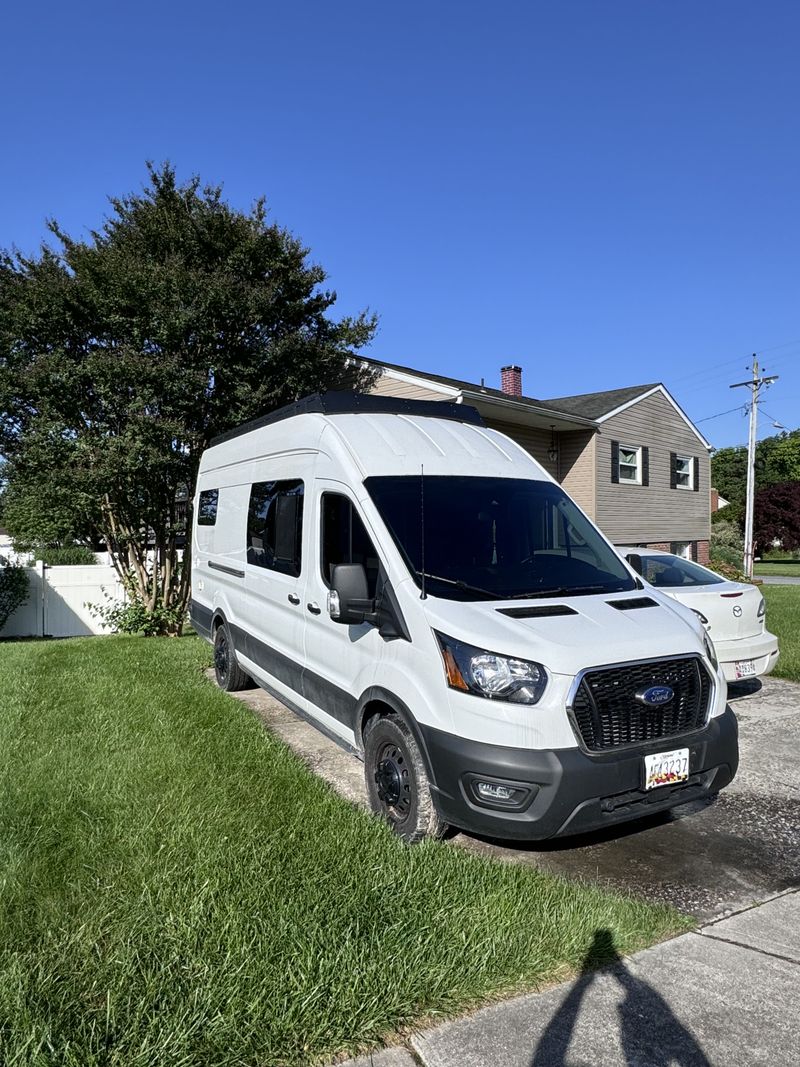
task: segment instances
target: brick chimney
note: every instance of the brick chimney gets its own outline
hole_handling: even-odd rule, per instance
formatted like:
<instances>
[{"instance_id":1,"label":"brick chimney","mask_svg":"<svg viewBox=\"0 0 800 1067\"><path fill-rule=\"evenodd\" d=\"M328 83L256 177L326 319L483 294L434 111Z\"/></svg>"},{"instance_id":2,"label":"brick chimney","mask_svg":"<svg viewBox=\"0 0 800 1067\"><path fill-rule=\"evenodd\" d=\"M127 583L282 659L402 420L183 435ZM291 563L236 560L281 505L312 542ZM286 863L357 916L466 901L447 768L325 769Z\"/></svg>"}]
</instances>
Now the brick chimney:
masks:
<instances>
[{"instance_id":1,"label":"brick chimney","mask_svg":"<svg viewBox=\"0 0 800 1067\"><path fill-rule=\"evenodd\" d=\"M511 396L522 396L522 368L516 365L508 365L501 368L501 391Z\"/></svg>"}]
</instances>

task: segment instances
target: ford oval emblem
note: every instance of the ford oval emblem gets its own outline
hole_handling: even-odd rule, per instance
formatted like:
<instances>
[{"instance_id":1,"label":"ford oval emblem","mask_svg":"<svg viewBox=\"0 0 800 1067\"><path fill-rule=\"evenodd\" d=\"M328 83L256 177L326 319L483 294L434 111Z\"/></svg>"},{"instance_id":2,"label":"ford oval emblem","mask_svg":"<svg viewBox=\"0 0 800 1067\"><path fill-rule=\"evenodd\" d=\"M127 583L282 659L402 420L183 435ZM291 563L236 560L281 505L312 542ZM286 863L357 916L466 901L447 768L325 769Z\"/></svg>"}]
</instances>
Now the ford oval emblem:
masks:
<instances>
[{"instance_id":1,"label":"ford oval emblem","mask_svg":"<svg viewBox=\"0 0 800 1067\"><path fill-rule=\"evenodd\" d=\"M636 693L636 699L647 706L652 707L663 705L669 703L674 697L674 690L668 686L653 686Z\"/></svg>"}]
</instances>

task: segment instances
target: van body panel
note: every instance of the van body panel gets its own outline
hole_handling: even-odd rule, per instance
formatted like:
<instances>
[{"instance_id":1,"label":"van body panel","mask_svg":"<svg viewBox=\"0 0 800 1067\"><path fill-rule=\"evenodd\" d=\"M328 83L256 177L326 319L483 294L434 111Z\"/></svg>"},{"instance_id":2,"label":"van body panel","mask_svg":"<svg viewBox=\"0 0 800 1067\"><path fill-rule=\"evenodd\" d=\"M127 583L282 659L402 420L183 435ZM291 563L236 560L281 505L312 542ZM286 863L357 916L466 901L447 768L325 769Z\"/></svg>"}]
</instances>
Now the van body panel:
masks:
<instances>
[{"instance_id":1,"label":"van body panel","mask_svg":"<svg viewBox=\"0 0 800 1067\"><path fill-rule=\"evenodd\" d=\"M259 684L341 742L363 752L362 720L367 708L383 703L407 719L427 761L433 797L441 816L455 825L501 836L539 838L596 828L672 805L724 786L735 775L737 760L735 720L726 707L726 682L710 660L704 630L693 613L656 589L636 587L637 577L624 562L624 579L612 587L630 592L540 596L524 590L510 599L442 595L442 585L423 587L405 539L392 534L367 483L370 478L406 479L392 518L424 546L424 487L438 491L428 478L459 478L441 500L454 501L454 511L440 510L442 529L455 528L470 508L470 478L480 478L492 521L504 498L486 479L557 484L527 452L504 435L461 418L455 405L442 418L410 407L397 411L362 409L326 414L321 404L300 406L300 413L228 435L205 452L200 463L192 540L192 620L201 635L212 641L216 615L228 621L240 666ZM587 749L571 708L584 672L693 659L707 676L705 717L693 732L600 752ZM485 654L541 664L547 683L535 703L517 703L450 686L438 634ZM388 581L403 621L399 634L383 636L376 624L343 625L328 612L330 573L337 562L362 562L375 598ZM683 786L642 791L643 755L685 746L691 749L690 781ZM472 783L480 775L517 783L524 799L518 811L501 810L477 799ZM468 540L452 555L445 536L444 555L458 568ZM408 479L420 475L419 527L414 486ZM506 495L531 496L526 486L506 488ZM292 553L283 526L295 521ZM197 518L202 493L207 501L202 524ZM594 528L591 535L611 546Z\"/></svg>"}]
</instances>

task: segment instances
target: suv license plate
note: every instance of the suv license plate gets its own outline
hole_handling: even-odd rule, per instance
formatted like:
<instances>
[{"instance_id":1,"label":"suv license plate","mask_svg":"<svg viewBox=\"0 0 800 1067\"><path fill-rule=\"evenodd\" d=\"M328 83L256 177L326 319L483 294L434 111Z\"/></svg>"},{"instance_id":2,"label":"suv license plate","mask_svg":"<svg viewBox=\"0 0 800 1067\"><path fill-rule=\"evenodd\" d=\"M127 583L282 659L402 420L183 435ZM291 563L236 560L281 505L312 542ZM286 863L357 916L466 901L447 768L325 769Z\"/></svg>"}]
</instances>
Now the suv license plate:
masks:
<instances>
[{"instance_id":1,"label":"suv license plate","mask_svg":"<svg viewBox=\"0 0 800 1067\"><path fill-rule=\"evenodd\" d=\"M752 677L756 676L756 670L754 660L750 660L746 661L735 661L735 674L737 679Z\"/></svg>"},{"instance_id":2,"label":"suv license plate","mask_svg":"<svg viewBox=\"0 0 800 1067\"><path fill-rule=\"evenodd\" d=\"M679 783L688 779L689 759L689 748L681 749L644 756L645 782L645 789L649 790L657 787Z\"/></svg>"}]
</instances>

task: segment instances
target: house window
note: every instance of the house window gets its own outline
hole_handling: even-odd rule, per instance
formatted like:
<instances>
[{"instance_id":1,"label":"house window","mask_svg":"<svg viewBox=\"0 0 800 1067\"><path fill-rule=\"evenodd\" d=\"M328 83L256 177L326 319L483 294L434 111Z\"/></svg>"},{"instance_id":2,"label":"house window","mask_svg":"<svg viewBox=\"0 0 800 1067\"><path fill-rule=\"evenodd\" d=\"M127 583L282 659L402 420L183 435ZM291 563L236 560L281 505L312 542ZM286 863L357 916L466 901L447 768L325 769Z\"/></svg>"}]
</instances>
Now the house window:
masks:
<instances>
[{"instance_id":1,"label":"house window","mask_svg":"<svg viewBox=\"0 0 800 1067\"><path fill-rule=\"evenodd\" d=\"M649 486L649 451L648 447L627 445L616 441L611 441L611 482L645 486Z\"/></svg>"},{"instance_id":2,"label":"house window","mask_svg":"<svg viewBox=\"0 0 800 1067\"><path fill-rule=\"evenodd\" d=\"M700 462L698 457L691 457L681 456L675 453L670 454L671 487L698 492L700 482Z\"/></svg>"},{"instance_id":3,"label":"house window","mask_svg":"<svg viewBox=\"0 0 800 1067\"><path fill-rule=\"evenodd\" d=\"M675 487L690 490L694 489L694 468L693 459L689 457L676 456L675 461Z\"/></svg>"},{"instance_id":4,"label":"house window","mask_svg":"<svg viewBox=\"0 0 800 1067\"><path fill-rule=\"evenodd\" d=\"M640 447L633 447L620 444L619 449L619 478L620 482L625 482L639 484L641 483L641 465L642 451Z\"/></svg>"},{"instance_id":5,"label":"house window","mask_svg":"<svg viewBox=\"0 0 800 1067\"><path fill-rule=\"evenodd\" d=\"M694 546L693 542L683 542L677 541L670 543L670 550L672 554L688 560L693 560L694 556Z\"/></svg>"},{"instance_id":6,"label":"house window","mask_svg":"<svg viewBox=\"0 0 800 1067\"><path fill-rule=\"evenodd\" d=\"M197 519L197 524L204 526L211 526L215 525L217 513L219 490L217 489L201 491L199 497Z\"/></svg>"},{"instance_id":7,"label":"house window","mask_svg":"<svg viewBox=\"0 0 800 1067\"><path fill-rule=\"evenodd\" d=\"M302 525L304 483L300 480L287 480L252 484L248 514L247 537L247 563L296 577L301 573Z\"/></svg>"}]
</instances>

